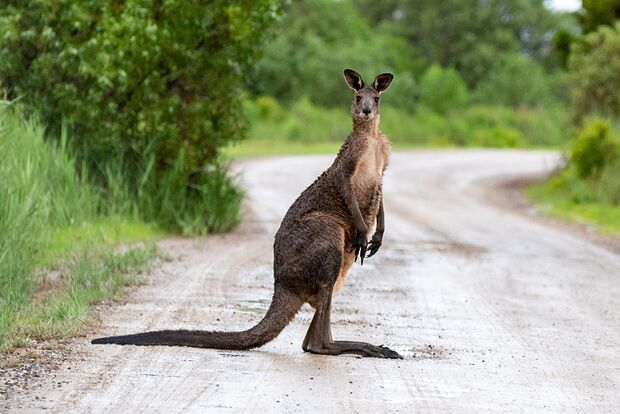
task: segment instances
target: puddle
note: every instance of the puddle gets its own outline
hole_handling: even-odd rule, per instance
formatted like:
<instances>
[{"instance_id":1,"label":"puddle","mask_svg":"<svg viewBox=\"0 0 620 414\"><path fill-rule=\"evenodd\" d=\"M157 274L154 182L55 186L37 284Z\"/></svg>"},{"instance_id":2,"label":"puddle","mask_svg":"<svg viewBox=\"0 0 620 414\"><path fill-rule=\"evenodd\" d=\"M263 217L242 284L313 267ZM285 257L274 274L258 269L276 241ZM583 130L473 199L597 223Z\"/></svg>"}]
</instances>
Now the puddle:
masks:
<instances>
[{"instance_id":1,"label":"puddle","mask_svg":"<svg viewBox=\"0 0 620 414\"><path fill-rule=\"evenodd\" d=\"M433 240L429 241L422 241L415 244L422 248L437 251L441 253L450 253L465 256L473 256L482 254L487 252L486 248L472 244L464 243L453 241L436 241Z\"/></svg>"}]
</instances>

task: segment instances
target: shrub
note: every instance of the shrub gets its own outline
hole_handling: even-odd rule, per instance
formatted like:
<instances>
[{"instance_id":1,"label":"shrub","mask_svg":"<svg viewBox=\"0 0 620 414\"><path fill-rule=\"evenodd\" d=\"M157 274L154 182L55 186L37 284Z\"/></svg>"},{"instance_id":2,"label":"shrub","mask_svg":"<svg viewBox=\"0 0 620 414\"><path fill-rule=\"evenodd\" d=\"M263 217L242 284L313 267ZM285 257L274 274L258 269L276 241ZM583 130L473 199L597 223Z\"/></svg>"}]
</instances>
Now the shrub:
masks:
<instances>
[{"instance_id":1,"label":"shrub","mask_svg":"<svg viewBox=\"0 0 620 414\"><path fill-rule=\"evenodd\" d=\"M571 50L568 65L572 87L572 98L575 120L580 121L589 114L596 114L616 118L620 117L620 58L620 22L613 27L601 26L598 30L589 34L580 42L575 42Z\"/></svg>"},{"instance_id":2,"label":"shrub","mask_svg":"<svg viewBox=\"0 0 620 414\"><path fill-rule=\"evenodd\" d=\"M607 121L602 119L590 119L581 130L573 142L571 148L571 160L575 166L580 177L585 178L594 176L598 176L607 163L617 157L618 147L618 143L612 136L611 124Z\"/></svg>"},{"instance_id":3,"label":"shrub","mask_svg":"<svg viewBox=\"0 0 620 414\"><path fill-rule=\"evenodd\" d=\"M451 68L445 69L437 65L433 65L426 70L421 79L419 86L420 103L441 114L445 114L449 111L463 107L469 101L469 93L465 84L457 71Z\"/></svg>"},{"instance_id":4,"label":"shrub","mask_svg":"<svg viewBox=\"0 0 620 414\"><path fill-rule=\"evenodd\" d=\"M4 2L0 9L0 25L3 29L0 39L0 81L8 90L9 97L18 97L32 110L41 114L51 136L57 136L64 122L69 127L72 146L88 168L96 173L104 188L112 185L104 174L113 163L132 193L138 192L138 187L154 189L151 205L166 222L176 222L176 213L158 192L158 183L173 180L180 188L174 195L188 199L174 201L188 205L195 201L199 205L203 195L197 188L209 187L211 168L217 161L218 147L243 137L245 126L240 93L267 28L278 16L277 0L261 0L250 2L239 0L145 2L140 0L128 0L121 2L64 0L53 2L25 0L21 2ZM141 181L146 177L154 181L145 187ZM167 175L172 168L178 173L174 178Z\"/></svg>"}]
</instances>

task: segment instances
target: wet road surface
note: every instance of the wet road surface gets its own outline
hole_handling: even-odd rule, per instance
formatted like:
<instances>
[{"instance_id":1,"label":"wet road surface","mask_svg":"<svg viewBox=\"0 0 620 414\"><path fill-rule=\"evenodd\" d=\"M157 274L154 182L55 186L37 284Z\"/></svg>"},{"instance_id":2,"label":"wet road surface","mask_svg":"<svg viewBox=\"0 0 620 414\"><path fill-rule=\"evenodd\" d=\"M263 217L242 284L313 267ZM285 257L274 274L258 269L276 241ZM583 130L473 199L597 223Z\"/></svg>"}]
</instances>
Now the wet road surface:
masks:
<instances>
[{"instance_id":1,"label":"wet road surface","mask_svg":"<svg viewBox=\"0 0 620 414\"><path fill-rule=\"evenodd\" d=\"M0 403L9 412L165 412L246 412L250 413L295 412L371 413L388 412L616 412L620 411L620 255L575 234L513 210L496 201L504 197L495 184L498 180L544 173L559 163L559 155L547 152L473 150L469 151L424 151L395 153L385 178L386 232L382 249L361 267L356 263L334 301L333 328L334 339L356 339L386 345L404 355L404 360L320 356L303 353L301 343L313 313L307 304L276 340L257 350L243 352L161 347L92 346L89 342L93 337L167 328L244 330L258 321L268 306L272 291L272 238L288 206L333 160L328 156L284 157L245 160L236 164L248 193L242 225L232 233L194 240L180 239L161 241L160 248L167 257L145 276L145 285L131 293L124 303L101 309L102 328L91 335L68 342L69 357L54 371Z\"/></svg>"}]
</instances>

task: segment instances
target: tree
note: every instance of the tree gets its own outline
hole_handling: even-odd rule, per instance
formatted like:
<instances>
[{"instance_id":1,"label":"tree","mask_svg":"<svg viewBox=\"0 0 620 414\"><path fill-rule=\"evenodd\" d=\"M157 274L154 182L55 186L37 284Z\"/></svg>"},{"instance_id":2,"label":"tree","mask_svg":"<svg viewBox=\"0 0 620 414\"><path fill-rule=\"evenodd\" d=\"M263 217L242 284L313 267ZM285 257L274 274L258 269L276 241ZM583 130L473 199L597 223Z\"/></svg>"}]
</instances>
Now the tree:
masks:
<instances>
[{"instance_id":1,"label":"tree","mask_svg":"<svg viewBox=\"0 0 620 414\"><path fill-rule=\"evenodd\" d=\"M581 9L569 15L577 22L578 27L576 30L575 24L564 18L564 23L554 36L553 43L554 48L559 54L562 67L567 68L571 45L582 40L582 35L590 33L598 29L600 25L612 26L620 17L620 0L583 0Z\"/></svg>"},{"instance_id":2,"label":"tree","mask_svg":"<svg viewBox=\"0 0 620 414\"><path fill-rule=\"evenodd\" d=\"M577 13L581 27L584 33L589 33L598 29L598 27L602 25L613 26L618 19L620 19L620 0L582 0L582 10Z\"/></svg>"},{"instance_id":3,"label":"tree","mask_svg":"<svg viewBox=\"0 0 620 414\"><path fill-rule=\"evenodd\" d=\"M104 170L110 162L121 162L129 183L137 192L147 168L150 179L157 183L173 169L178 173L177 179L188 197L193 197L208 177L220 146L243 137L244 127L241 94L268 28L278 17L278 0L258 0L250 2L241 0L155 0L93 1L65 0L54 1L25 0L18 2L3 2L0 6L0 82L12 98L18 97L29 109L43 116L51 136L58 136L63 123L69 127L73 146L93 172ZM168 205L169 215L182 214Z\"/></svg>"},{"instance_id":4,"label":"tree","mask_svg":"<svg viewBox=\"0 0 620 414\"><path fill-rule=\"evenodd\" d=\"M572 82L572 100L575 120L579 121L589 114L595 114L612 117L618 119L620 115L620 58L620 22L613 27L600 26L598 30L585 36L582 42L577 42L573 45L568 64L570 78Z\"/></svg>"},{"instance_id":5,"label":"tree","mask_svg":"<svg viewBox=\"0 0 620 414\"><path fill-rule=\"evenodd\" d=\"M285 16L277 26L274 40L266 46L263 58L257 63L251 87L255 95L271 95L285 103L291 103L306 95L313 103L328 107L341 107L350 101L351 93L344 83L342 72L346 68L353 68L369 78L381 72L392 72L396 74L394 84L390 90L390 102L411 109L414 102L414 73L421 71L421 64L414 51L405 40L372 27L349 0L336 1L330 0L311 0L300 2L294 2L285 10Z\"/></svg>"},{"instance_id":6,"label":"tree","mask_svg":"<svg viewBox=\"0 0 620 414\"><path fill-rule=\"evenodd\" d=\"M243 1L212 1L208 7L200 1L148 1L130 0L121 2L64 0L52 3L30 0L2 7L0 26L5 28L0 44L0 81L12 97L20 96L29 106L38 110L51 128L58 130L62 121L70 125L86 156L104 160L110 152L139 155L148 145L156 145L160 164L173 164L182 148L188 154L188 168L196 168L214 159L219 146L242 136L243 124L239 94L266 28L276 17L275 1L265 0L248 3Z\"/></svg>"},{"instance_id":7,"label":"tree","mask_svg":"<svg viewBox=\"0 0 620 414\"><path fill-rule=\"evenodd\" d=\"M397 0L378 2L371 0L354 0L360 9L368 12L375 24L389 28L392 32L406 37L412 47L417 49L428 65L436 63L444 67L452 67L459 71L469 87L473 88L486 76L488 69L494 65L498 56L507 52L524 53L537 61L553 67L553 58L550 54L551 35L557 28L558 20L555 15L546 8L543 0L488 0L483 2L476 0L413 0L409 1Z\"/></svg>"}]
</instances>

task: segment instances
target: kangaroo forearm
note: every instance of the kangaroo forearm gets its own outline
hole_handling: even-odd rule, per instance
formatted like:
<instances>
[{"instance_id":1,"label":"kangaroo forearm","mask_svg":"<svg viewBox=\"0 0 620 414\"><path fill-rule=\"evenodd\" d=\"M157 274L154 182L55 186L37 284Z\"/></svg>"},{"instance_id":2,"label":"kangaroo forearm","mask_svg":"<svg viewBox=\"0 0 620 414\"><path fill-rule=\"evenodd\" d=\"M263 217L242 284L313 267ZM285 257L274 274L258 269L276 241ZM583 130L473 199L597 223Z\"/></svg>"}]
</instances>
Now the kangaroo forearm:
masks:
<instances>
[{"instance_id":1,"label":"kangaroo forearm","mask_svg":"<svg viewBox=\"0 0 620 414\"><path fill-rule=\"evenodd\" d=\"M383 199L381 199L381 201L379 209L377 216L377 226L376 228L377 232L383 233L385 229L385 219L383 203Z\"/></svg>"},{"instance_id":2,"label":"kangaroo forearm","mask_svg":"<svg viewBox=\"0 0 620 414\"><path fill-rule=\"evenodd\" d=\"M352 191L348 197L349 201L347 202L350 211L353 216L356 226L359 229L365 228L366 226L363 219L357 200L354 194L353 195Z\"/></svg>"},{"instance_id":3,"label":"kangaroo forearm","mask_svg":"<svg viewBox=\"0 0 620 414\"><path fill-rule=\"evenodd\" d=\"M354 220L357 230L366 228L359 206L358 202L349 179L342 177L340 181L340 189L346 205Z\"/></svg>"}]
</instances>

